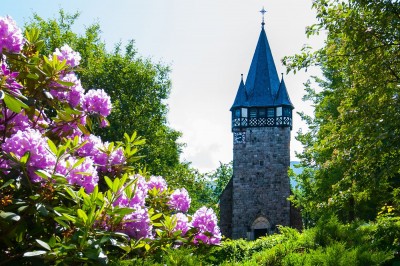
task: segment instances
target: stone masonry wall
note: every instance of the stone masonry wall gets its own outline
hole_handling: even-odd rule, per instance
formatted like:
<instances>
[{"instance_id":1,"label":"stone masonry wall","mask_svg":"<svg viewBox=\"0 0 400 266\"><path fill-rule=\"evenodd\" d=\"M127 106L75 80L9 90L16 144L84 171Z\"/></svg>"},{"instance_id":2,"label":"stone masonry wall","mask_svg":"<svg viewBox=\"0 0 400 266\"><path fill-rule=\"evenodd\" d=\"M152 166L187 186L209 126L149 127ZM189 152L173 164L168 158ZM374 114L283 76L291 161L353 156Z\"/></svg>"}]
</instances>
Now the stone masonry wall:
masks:
<instances>
[{"instance_id":1,"label":"stone masonry wall","mask_svg":"<svg viewBox=\"0 0 400 266\"><path fill-rule=\"evenodd\" d=\"M220 199L219 206L220 204L220 227L222 235L223 235L230 238L232 235L232 196L233 182L232 177L221 194Z\"/></svg>"},{"instance_id":2,"label":"stone masonry wall","mask_svg":"<svg viewBox=\"0 0 400 266\"><path fill-rule=\"evenodd\" d=\"M232 191L232 239L245 238L253 223L259 216L267 218L273 230L277 225L290 225L290 205L287 199L290 194L290 184L287 172L290 164L290 127L259 127L259 128L246 128L246 143L240 144L234 144Z\"/></svg>"}]
</instances>

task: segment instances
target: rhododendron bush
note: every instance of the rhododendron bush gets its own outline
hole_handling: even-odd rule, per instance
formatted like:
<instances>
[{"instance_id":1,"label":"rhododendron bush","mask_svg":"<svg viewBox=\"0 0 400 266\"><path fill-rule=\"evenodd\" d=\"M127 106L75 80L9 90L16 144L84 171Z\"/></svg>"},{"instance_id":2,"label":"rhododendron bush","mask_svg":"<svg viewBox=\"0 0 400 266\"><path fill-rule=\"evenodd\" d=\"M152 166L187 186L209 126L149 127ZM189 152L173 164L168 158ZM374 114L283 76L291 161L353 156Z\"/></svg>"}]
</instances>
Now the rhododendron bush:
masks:
<instances>
[{"instance_id":1,"label":"rhododendron bush","mask_svg":"<svg viewBox=\"0 0 400 266\"><path fill-rule=\"evenodd\" d=\"M151 176L132 167L132 163L140 158L134 155L145 142L134 134L126 134L123 141L107 143L91 133L94 125L105 127L109 125L107 117L112 111L111 98L101 89L87 89L82 87L79 78L80 55L67 45L62 46L49 55L41 55L37 52L44 43L39 38L39 30L33 29L23 34L10 17L0 18L0 99L0 234L1 262L12 263L43 261L53 264L61 263L72 264L81 262L102 263L152 254L164 249L190 246L216 245L220 242L221 237L214 211L203 206L192 215L187 214L191 200L185 188L172 190L162 176Z\"/></svg>"}]
</instances>

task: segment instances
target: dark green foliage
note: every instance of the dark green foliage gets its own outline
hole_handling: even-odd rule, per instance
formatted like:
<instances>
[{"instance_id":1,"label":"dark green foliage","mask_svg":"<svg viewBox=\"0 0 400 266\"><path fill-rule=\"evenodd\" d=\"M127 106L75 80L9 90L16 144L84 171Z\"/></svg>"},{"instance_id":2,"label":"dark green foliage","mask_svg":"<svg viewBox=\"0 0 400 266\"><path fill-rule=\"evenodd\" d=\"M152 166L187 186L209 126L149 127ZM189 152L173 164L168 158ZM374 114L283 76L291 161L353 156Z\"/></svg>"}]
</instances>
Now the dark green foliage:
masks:
<instances>
[{"instance_id":1,"label":"dark green foliage","mask_svg":"<svg viewBox=\"0 0 400 266\"><path fill-rule=\"evenodd\" d=\"M400 94L400 30L400 5L399 1L376 0L372 1L360 0L341 1L337 0L313 0L313 7L316 11L318 22L307 29L307 34L312 35L322 33L327 35L324 47L316 51L306 48L298 55L286 58L285 62L291 70L306 68L311 65L320 66L324 78L314 78L315 83L308 82L306 99L312 101L315 107L314 117L303 116L309 126L309 132L300 132L297 137L303 144L306 150L300 155L303 167L307 169L299 176L298 183L302 186L294 198L297 204L302 206L305 216L312 222L326 212L337 214L341 221L353 221L357 219L374 220L382 206L390 205L399 211L398 194L400 183L400 123ZM312 88L316 83L320 88Z\"/></svg>"},{"instance_id":2,"label":"dark green foliage","mask_svg":"<svg viewBox=\"0 0 400 266\"><path fill-rule=\"evenodd\" d=\"M398 255L400 250L399 239L400 222L398 218L388 217L382 217L375 223L367 223L357 222L350 224L342 224L336 216L320 218L315 227L307 229L302 232L286 227L280 227L280 234L270 235L253 241L225 239L220 246L212 247L207 253L201 252L193 252L194 256L205 265L311 265L344 265L393 265L400 263L400 259ZM177 251L171 250L177 257L181 252L191 254L190 251Z\"/></svg>"},{"instance_id":3,"label":"dark green foliage","mask_svg":"<svg viewBox=\"0 0 400 266\"><path fill-rule=\"evenodd\" d=\"M224 164L221 161L220 164L218 168L214 171L207 174L207 176L211 181L213 186L213 190L212 197L214 202L217 203L221 194L232 177L233 173L233 162L231 162Z\"/></svg>"}]
</instances>

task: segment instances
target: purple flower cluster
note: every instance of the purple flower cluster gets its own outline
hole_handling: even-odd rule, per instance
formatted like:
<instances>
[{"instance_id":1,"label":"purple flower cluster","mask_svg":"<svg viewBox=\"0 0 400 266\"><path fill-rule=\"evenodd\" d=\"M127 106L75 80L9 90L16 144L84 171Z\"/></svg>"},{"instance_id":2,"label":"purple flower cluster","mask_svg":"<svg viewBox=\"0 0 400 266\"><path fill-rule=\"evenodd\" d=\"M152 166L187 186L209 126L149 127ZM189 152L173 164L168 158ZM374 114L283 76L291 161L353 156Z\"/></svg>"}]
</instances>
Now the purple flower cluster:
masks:
<instances>
[{"instance_id":1,"label":"purple flower cluster","mask_svg":"<svg viewBox=\"0 0 400 266\"><path fill-rule=\"evenodd\" d=\"M93 161L90 157L85 157L82 163L73 168L73 167L77 162L79 160L73 157L69 157L67 161L59 163L57 167L57 172L63 174L71 185L78 185L85 188L86 192L91 193L97 184L99 180L96 168Z\"/></svg>"},{"instance_id":2,"label":"purple flower cluster","mask_svg":"<svg viewBox=\"0 0 400 266\"><path fill-rule=\"evenodd\" d=\"M145 178L142 176L138 174L134 176L135 180L135 182L133 185L134 195L131 199L127 197L124 192L114 203L114 206L125 207L133 207L131 208L144 207L145 205L145 201L147 196L148 190L148 185L146 182Z\"/></svg>"},{"instance_id":3,"label":"purple flower cluster","mask_svg":"<svg viewBox=\"0 0 400 266\"><path fill-rule=\"evenodd\" d=\"M204 206L198 210L194 213L193 218L191 224L193 227L198 229L198 233L194 236L194 243L198 243L200 241L206 244L213 245L219 244L221 239L221 235L220 230L217 224L217 218L214 212L211 208L207 208Z\"/></svg>"},{"instance_id":4,"label":"purple flower cluster","mask_svg":"<svg viewBox=\"0 0 400 266\"><path fill-rule=\"evenodd\" d=\"M148 182L147 181L148 187L149 191L150 190L154 188L158 190L159 192L163 192L167 190L167 184L165 180L162 176L151 176Z\"/></svg>"},{"instance_id":5,"label":"purple flower cluster","mask_svg":"<svg viewBox=\"0 0 400 266\"><path fill-rule=\"evenodd\" d=\"M53 87L57 87L58 88L51 89L50 92L52 96L56 98L60 101L70 103L71 107L75 107L79 105L81 102L83 98L84 94L84 90L82 86L80 81L74 73L69 73L61 77L61 81L70 82L75 84L70 87L62 86L58 84L54 83Z\"/></svg>"},{"instance_id":6,"label":"purple flower cluster","mask_svg":"<svg viewBox=\"0 0 400 266\"><path fill-rule=\"evenodd\" d=\"M38 182L43 179L34 172L37 170L53 170L56 162L55 155L51 153L49 147L47 143L47 139L37 130L31 129L27 129L24 131L18 131L13 135L9 139L8 137L2 145L3 151L8 153L13 152L19 159L27 152L31 153L27 164L27 170L30 177L33 182Z\"/></svg>"},{"instance_id":7,"label":"purple flower cluster","mask_svg":"<svg viewBox=\"0 0 400 266\"><path fill-rule=\"evenodd\" d=\"M187 212L190 206L191 200L187 191L185 188L181 188L183 189L176 189L171 195L169 200L167 204L168 204L171 209L182 212Z\"/></svg>"},{"instance_id":8,"label":"purple flower cluster","mask_svg":"<svg viewBox=\"0 0 400 266\"><path fill-rule=\"evenodd\" d=\"M148 212L146 208L142 208L138 207L140 208L135 208L134 212L125 216L122 223L122 231L131 237L136 238L134 239L147 238L153 238L152 233L152 226L150 222L150 218Z\"/></svg>"},{"instance_id":9,"label":"purple flower cluster","mask_svg":"<svg viewBox=\"0 0 400 266\"><path fill-rule=\"evenodd\" d=\"M21 29L17 27L15 21L10 17L8 16L4 18L0 16L0 55L4 49L5 50L12 53L19 53L22 49L25 41L23 37Z\"/></svg>"},{"instance_id":10,"label":"purple flower cluster","mask_svg":"<svg viewBox=\"0 0 400 266\"><path fill-rule=\"evenodd\" d=\"M56 48L55 52L53 54L57 56L57 58L61 61L66 60L66 64L72 67L78 66L80 62L81 58L80 54L77 52L73 51L71 47L69 45L65 44L65 45L60 48L61 49Z\"/></svg>"},{"instance_id":11,"label":"purple flower cluster","mask_svg":"<svg viewBox=\"0 0 400 266\"><path fill-rule=\"evenodd\" d=\"M111 151L111 153L106 152L108 149L109 143L105 142L102 146L98 147L97 146L98 150L94 156L94 161L98 166L99 171L104 172L112 173L126 163L126 159L124 155L124 150L120 147Z\"/></svg>"},{"instance_id":12,"label":"purple flower cluster","mask_svg":"<svg viewBox=\"0 0 400 266\"><path fill-rule=\"evenodd\" d=\"M190 228L191 226L189 222L188 223L188 218L185 214L181 213L177 213L172 217L176 218L177 223L174 229L173 230L174 232L179 230L180 232L181 230L181 236L184 236Z\"/></svg>"},{"instance_id":13,"label":"purple flower cluster","mask_svg":"<svg viewBox=\"0 0 400 266\"><path fill-rule=\"evenodd\" d=\"M34 123L26 116L25 111L21 111L21 112L17 114L8 109L2 109L0 119L0 131L6 131L6 136L14 134L18 131L24 131L29 128L38 130L43 134L44 130L48 125L47 119L44 116L44 114L38 114L33 116Z\"/></svg>"},{"instance_id":14,"label":"purple flower cluster","mask_svg":"<svg viewBox=\"0 0 400 266\"><path fill-rule=\"evenodd\" d=\"M86 125L86 116L82 115L71 115L71 120L69 121L65 121L61 120L61 121L57 123L53 123L51 126L51 130L57 135L61 137L72 138L76 136L81 137L83 134L81 130L79 129L78 124L85 125Z\"/></svg>"},{"instance_id":15,"label":"purple flower cluster","mask_svg":"<svg viewBox=\"0 0 400 266\"><path fill-rule=\"evenodd\" d=\"M85 142L85 144L77 150L77 154L82 157L90 156L90 157L94 158L101 153L99 149L99 148L103 146L103 144L100 138L92 134L88 136L83 136L81 139L81 143Z\"/></svg>"},{"instance_id":16,"label":"purple flower cluster","mask_svg":"<svg viewBox=\"0 0 400 266\"><path fill-rule=\"evenodd\" d=\"M134 175L135 181L133 185L133 189L134 195L132 198L128 198L124 193L114 202L114 206L122 207L126 207L135 209L134 212L125 216L122 223L122 231L131 237L136 239L145 238L152 238L152 225L149 216L147 208L145 206L145 200L147 196L148 190L148 185L144 177L140 175Z\"/></svg>"},{"instance_id":17,"label":"purple flower cluster","mask_svg":"<svg viewBox=\"0 0 400 266\"><path fill-rule=\"evenodd\" d=\"M20 90L23 86L19 83L16 81L16 77L17 77L19 73L17 72L11 72L8 67L6 63L3 62L1 65L0 74L0 76L3 76L4 81L5 79L5 83L4 85L12 94L16 95L16 96L21 94L20 91Z\"/></svg>"},{"instance_id":18,"label":"purple flower cluster","mask_svg":"<svg viewBox=\"0 0 400 266\"><path fill-rule=\"evenodd\" d=\"M91 89L93 90L90 90L84 95L82 103L82 107L85 112L90 113L98 114L102 116L107 117L111 112L112 107L111 102L111 100L108 94L102 89L96 89L98 90Z\"/></svg>"}]
</instances>

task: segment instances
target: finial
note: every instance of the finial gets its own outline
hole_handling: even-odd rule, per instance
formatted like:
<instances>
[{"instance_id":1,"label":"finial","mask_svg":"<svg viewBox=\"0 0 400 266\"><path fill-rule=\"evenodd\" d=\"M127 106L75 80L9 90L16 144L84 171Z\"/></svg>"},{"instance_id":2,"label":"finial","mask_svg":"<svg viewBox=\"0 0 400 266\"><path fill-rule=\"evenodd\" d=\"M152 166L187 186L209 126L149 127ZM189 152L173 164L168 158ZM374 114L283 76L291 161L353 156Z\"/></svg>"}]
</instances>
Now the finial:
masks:
<instances>
[{"instance_id":1,"label":"finial","mask_svg":"<svg viewBox=\"0 0 400 266\"><path fill-rule=\"evenodd\" d=\"M241 74L241 81L243 81L243 74Z\"/></svg>"},{"instance_id":2,"label":"finial","mask_svg":"<svg viewBox=\"0 0 400 266\"><path fill-rule=\"evenodd\" d=\"M262 14L262 23L261 24L263 28L265 24L264 20L264 16L267 11L264 9L264 8L263 6L262 10L258 11Z\"/></svg>"}]
</instances>

